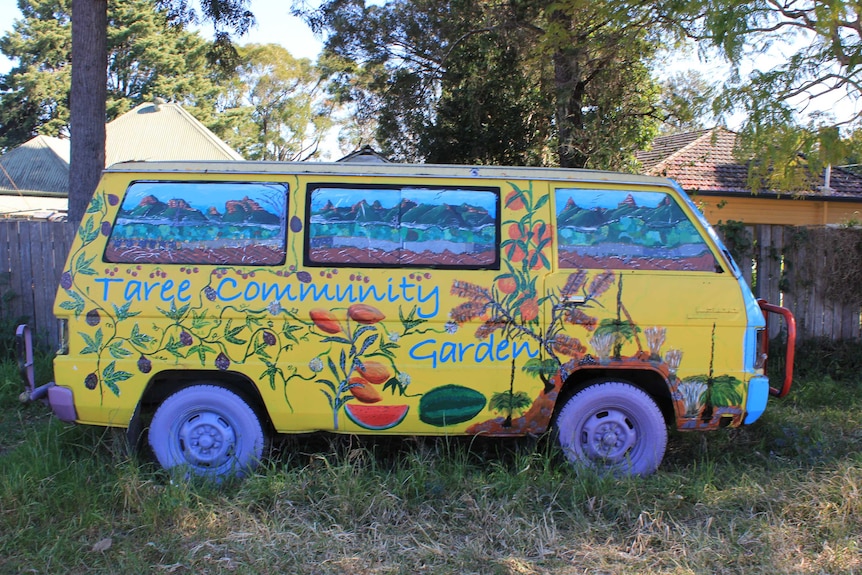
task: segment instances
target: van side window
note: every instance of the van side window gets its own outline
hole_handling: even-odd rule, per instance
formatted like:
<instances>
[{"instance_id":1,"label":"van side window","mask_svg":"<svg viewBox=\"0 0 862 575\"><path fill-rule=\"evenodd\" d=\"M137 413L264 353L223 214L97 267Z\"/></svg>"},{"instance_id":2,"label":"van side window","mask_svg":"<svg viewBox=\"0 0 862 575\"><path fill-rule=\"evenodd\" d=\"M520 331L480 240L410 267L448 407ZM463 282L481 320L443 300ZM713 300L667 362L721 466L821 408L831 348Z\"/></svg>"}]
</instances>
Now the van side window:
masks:
<instances>
[{"instance_id":1,"label":"van side window","mask_svg":"<svg viewBox=\"0 0 862 575\"><path fill-rule=\"evenodd\" d=\"M561 268L578 269L620 269L716 271L718 263L698 230L671 196L660 192L633 192L622 190L558 189L556 191L556 217L558 230L559 264Z\"/></svg>"},{"instance_id":2,"label":"van side window","mask_svg":"<svg viewBox=\"0 0 862 575\"><path fill-rule=\"evenodd\" d=\"M310 184L308 188L308 233L306 265L357 265L367 267L419 267L481 269L499 269L499 188L425 186L344 186L325 184Z\"/></svg>"},{"instance_id":3,"label":"van side window","mask_svg":"<svg viewBox=\"0 0 862 575\"><path fill-rule=\"evenodd\" d=\"M112 229L105 253L105 261L116 263L204 264L277 265L285 261L287 185L278 183L163 181L136 181L129 186Z\"/></svg>"}]
</instances>

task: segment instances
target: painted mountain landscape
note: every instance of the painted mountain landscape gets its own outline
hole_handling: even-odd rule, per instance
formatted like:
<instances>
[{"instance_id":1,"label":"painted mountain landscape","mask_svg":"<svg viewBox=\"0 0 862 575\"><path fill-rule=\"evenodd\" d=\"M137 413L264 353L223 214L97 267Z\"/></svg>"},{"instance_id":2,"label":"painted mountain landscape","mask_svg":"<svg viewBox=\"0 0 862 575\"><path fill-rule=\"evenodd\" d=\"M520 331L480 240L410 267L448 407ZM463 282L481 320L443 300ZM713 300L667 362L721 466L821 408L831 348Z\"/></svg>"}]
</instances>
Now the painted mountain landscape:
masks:
<instances>
[{"instance_id":1,"label":"painted mountain landscape","mask_svg":"<svg viewBox=\"0 0 862 575\"><path fill-rule=\"evenodd\" d=\"M406 195L399 190L358 190L320 189L313 194L310 224L310 261L317 263L337 262L342 263L446 266L491 266L497 262L496 194L491 192L418 190Z\"/></svg>"},{"instance_id":2,"label":"painted mountain landscape","mask_svg":"<svg viewBox=\"0 0 862 575\"><path fill-rule=\"evenodd\" d=\"M284 258L285 231L282 219L273 212L262 207L261 202L248 196L223 201L221 210L214 205L203 209L194 207L192 201L179 197L165 199L148 193L134 203L127 200L122 207L112 231L105 256L111 262L250 264L270 265L282 262Z\"/></svg>"},{"instance_id":3,"label":"painted mountain landscape","mask_svg":"<svg viewBox=\"0 0 862 575\"><path fill-rule=\"evenodd\" d=\"M621 191L601 192L557 190L557 215L560 265L564 268L634 269L715 271L717 264L708 247L683 211L666 194L656 193L633 194Z\"/></svg>"}]
</instances>

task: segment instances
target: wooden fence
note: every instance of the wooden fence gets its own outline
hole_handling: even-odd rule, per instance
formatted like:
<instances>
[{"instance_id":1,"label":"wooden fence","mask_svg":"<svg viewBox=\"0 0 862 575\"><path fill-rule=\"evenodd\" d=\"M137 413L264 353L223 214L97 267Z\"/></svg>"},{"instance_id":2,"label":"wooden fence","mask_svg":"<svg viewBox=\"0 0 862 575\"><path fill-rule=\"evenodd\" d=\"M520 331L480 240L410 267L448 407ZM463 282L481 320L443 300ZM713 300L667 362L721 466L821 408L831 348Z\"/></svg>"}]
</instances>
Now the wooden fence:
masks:
<instances>
[{"instance_id":1,"label":"wooden fence","mask_svg":"<svg viewBox=\"0 0 862 575\"><path fill-rule=\"evenodd\" d=\"M862 298L862 230L810 229L770 225L721 227L729 246L757 297L790 308L796 317L800 338L858 339L860 335L860 302ZM57 343L56 321L52 312L53 301L74 232L68 224L19 221L0 221L0 327L11 330L19 319L27 319L41 343L53 346Z\"/></svg>"},{"instance_id":2,"label":"wooden fence","mask_svg":"<svg viewBox=\"0 0 862 575\"><path fill-rule=\"evenodd\" d=\"M0 327L13 330L20 320L26 320L32 327L38 343L54 347L58 342L57 324L52 311L54 300L74 232L69 224L52 222L0 221Z\"/></svg>"},{"instance_id":3,"label":"wooden fence","mask_svg":"<svg viewBox=\"0 0 862 575\"><path fill-rule=\"evenodd\" d=\"M756 225L721 230L756 297L790 308L796 319L799 339L822 338L835 340L860 338L860 311L862 307L862 229L804 228L774 225Z\"/></svg>"}]
</instances>

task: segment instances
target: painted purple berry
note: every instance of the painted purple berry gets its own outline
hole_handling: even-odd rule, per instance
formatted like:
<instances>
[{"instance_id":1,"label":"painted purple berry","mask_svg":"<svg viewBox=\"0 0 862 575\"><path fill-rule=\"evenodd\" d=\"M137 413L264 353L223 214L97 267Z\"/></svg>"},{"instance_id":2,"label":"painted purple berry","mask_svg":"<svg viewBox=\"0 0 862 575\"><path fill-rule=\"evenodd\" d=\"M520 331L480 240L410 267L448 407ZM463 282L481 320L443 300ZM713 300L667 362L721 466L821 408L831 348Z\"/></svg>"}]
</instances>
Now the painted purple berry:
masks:
<instances>
[{"instance_id":1,"label":"painted purple berry","mask_svg":"<svg viewBox=\"0 0 862 575\"><path fill-rule=\"evenodd\" d=\"M108 194L107 198L109 205L113 206L118 204L119 202L119 198L117 195L113 194Z\"/></svg>"},{"instance_id":2,"label":"painted purple berry","mask_svg":"<svg viewBox=\"0 0 862 575\"><path fill-rule=\"evenodd\" d=\"M263 334L263 339L264 343L268 346L272 346L276 344L276 339L275 335L268 331L264 331Z\"/></svg>"},{"instance_id":3,"label":"painted purple berry","mask_svg":"<svg viewBox=\"0 0 862 575\"><path fill-rule=\"evenodd\" d=\"M105 221L101 223L101 234L106 237L110 235L111 231L111 226L110 222Z\"/></svg>"},{"instance_id":4,"label":"painted purple berry","mask_svg":"<svg viewBox=\"0 0 862 575\"><path fill-rule=\"evenodd\" d=\"M215 290L211 287L208 286L204 288L204 294L206 298L210 301L215 301L217 295Z\"/></svg>"},{"instance_id":5,"label":"painted purple berry","mask_svg":"<svg viewBox=\"0 0 862 575\"><path fill-rule=\"evenodd\" d=\"M60 284L62 288L67 290L71 288L73 283L72 277L71 273L67 271L63 273L61 277Z\"/></svg>"},{"instance_id":6,"label":"painted purple berry","mask_svg":"<svg viewBox=\"0 0 862 575\"><path fill-rule=\"evenodd\" d=\"M297 216L293 216L290 221L290 230L295 233L299 233L302 229L302 223L301 219Z\"/></svg>"},{"instance_id":7,"label":"painted purple berry","mask_svg":"<svg viewBox=\"0 0 862 575\"><path fill-rule=\"evenodd\" d=\"M227 370L230 365L230 361L226 355L222 351L217 357L215 361L215 365L218 369L223 370Z\"/></svg>"},{"instance_id":8,"label":"painted purple berry","mask_svg":"<svg viewBox=\"0 0 862 575\"><path fill-rule=\"evenodd\" d=\"M94 309L87 312L85 320L88 325L93 326L97 326L100 322L101 319L98 310Z\"/></svg>"},{"instance_id":9,"label":"painted purple berry","mask_svg":"<svg viewBox=\"0 0 862 575\"><path fill-rule=\"evenodd\" d=\"M179 338L180 342L183 346L188 346L192 345L193 341L192 335L185 331L181 331Z\"/></svg>"},{"instance_id":10,"label":"painted purple berry","mask_svg":"<svg viewBox=\"0 0 862 575\"><path fill-rule=\"evenodd\" d=\"M98 377L95 373L91 373L86 376L85 380L85 384L86 388L90 390L94 390L98 383Z\"/></svg>"},{"instance_id":11,"label":"painted purple berry","mask_svg":"<svg viewBox=\"0 0 862 575\"><path fill-rule=\"evenodd\" d=\"M300 271L296 273L296 276L299 281L303 283L310 283L312 280L312 276L309 272L305 271Z\"/></svg>"},{"instance_id":12,"label":"painted purple berry","mask_svg":"<svg viewBox=\"0 0 862 575\"><path fill-rule=\"evenodd\" d=\"M150 360L146 357L142 355L137 362L137 366L140 372L145 374L150 372L152 368L152 364Z\"/></svg>"}]
</instances>

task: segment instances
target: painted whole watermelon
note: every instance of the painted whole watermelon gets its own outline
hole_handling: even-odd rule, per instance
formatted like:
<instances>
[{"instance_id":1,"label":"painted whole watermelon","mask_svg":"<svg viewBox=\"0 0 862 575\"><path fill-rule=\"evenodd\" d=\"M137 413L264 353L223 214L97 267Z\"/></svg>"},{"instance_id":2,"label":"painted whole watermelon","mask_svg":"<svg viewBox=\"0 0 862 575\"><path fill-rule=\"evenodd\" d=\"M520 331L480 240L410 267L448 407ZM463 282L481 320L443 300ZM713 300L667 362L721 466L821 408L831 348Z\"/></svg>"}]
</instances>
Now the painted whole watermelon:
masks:
<instances>
[{"instance_id":1,"label":"painted whole watermelon","mask_svg":"<svg viewBox=\"0 0 862 575\"><path fill-rule=\"evenodd\" d=\"M354 403L347 403L344 407L346 414L351 421L362 428L376 431L389 429L401 423L405 417L409 409L409 405L374 405Z\"/></svg>"},{"instance_id":2,"label":"painted whole watermelon","mask_svg":"<svg viewBox=\"0 0 862 575\"><path fill-rule=\"evenodd\" d=\"M419 417L422 422L439 427L449 426L469 421L478 415L485 407L487 401L484 395L473 389L453 384L450 384L435 388L423 395L419 403Z\"/></svg>"}]
</instances>

